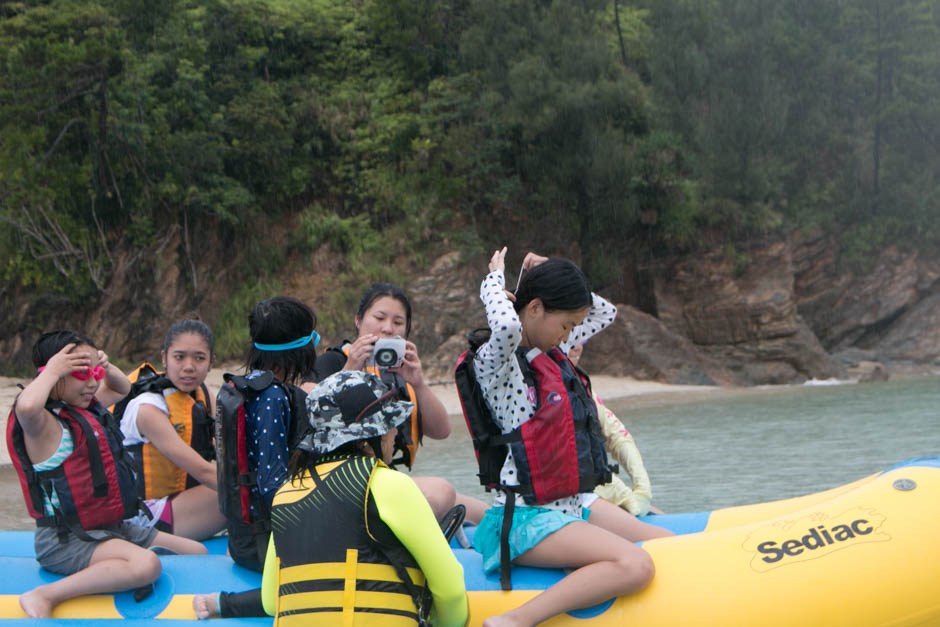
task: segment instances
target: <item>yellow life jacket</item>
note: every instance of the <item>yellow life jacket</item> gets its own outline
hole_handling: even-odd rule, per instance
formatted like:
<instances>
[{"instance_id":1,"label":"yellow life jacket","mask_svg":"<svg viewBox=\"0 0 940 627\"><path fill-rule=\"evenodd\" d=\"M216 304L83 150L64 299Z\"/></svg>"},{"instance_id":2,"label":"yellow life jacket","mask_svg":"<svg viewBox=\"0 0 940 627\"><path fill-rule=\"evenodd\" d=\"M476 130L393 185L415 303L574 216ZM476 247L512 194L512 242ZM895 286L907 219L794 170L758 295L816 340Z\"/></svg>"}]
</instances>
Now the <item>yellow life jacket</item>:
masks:
<instances>
[{"instance_id":1,"label":"yellow life jacket","mask_svg":"<svg viewBox=\"0 0 940 627\"><path fill-rule=\"evenodd\" d=\"M403 456L394 458L391 464L404 463L410 470L414 464L423 435L420 419L419 407L413 387L396 374L372 365L363 369L380 377L382 381L391 387L406 391L408 401L412 402L414 406L411 416L399 426L395 441L395 452L401 452ZM347 358L351 344L347 344L342 347L342 351Z\"/></svg>"},{"instance_id":2,"label":"yellow life jacket","mask_svg":"<svg viewBox=\"0 0 940 627\"><path fill-rule=\"evenodd\" d=\"M203 384L192 393L185 393L174 388L164 373L159 373L148 363L144 363L127 376L132 383L131 392L113 408L119 421L129 401L143 392L162 393L169 410L168 419L181 439L200 454L204 459L214 459L215 455L213 444L213 423L208 410L209 404L207 387ZM151 442L126 446L137 474L138 495L144 499L154 499L174 495L199 483L172 462Z\"/></svg>"},{"instance_id":3,"label":"yellow life jacket","mask_svg":"<svg viewBox=\"0 0 940 627\"><path fill-rule=\"evenodd\" d=\"M424 576L411 556L380 517L370 494L371 479L376 466L383 462L363 456L336 456L323 461L299 480L287 482L275 495L270 513L278 576L275 627L296 627L313 624L328 627L412 627L419 624L419 613L415 598L426 589Z\"/></svg>"}]
</instances>

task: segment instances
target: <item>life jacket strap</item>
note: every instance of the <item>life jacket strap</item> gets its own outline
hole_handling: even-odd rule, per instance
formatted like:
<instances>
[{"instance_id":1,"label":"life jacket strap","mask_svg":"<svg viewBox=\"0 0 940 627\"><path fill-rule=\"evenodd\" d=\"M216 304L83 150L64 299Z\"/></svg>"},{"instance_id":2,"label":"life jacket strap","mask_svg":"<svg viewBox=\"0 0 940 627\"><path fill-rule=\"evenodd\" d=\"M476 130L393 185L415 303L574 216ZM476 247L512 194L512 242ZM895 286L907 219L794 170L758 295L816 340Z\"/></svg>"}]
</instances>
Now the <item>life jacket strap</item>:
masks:
<instances>
[{"instance_id":1,"label":"life jacket strap","mask_svg":"<svg viewBox=\"0 0 940 627\"><path fill-rule=\"evenodd\" d=\"M515 505L515 492L511 486L500 486L505 490L506 496L506 503L503 510L503 517L500 534L500 579L501 589L505 591L512 591L511 576L511 564L509 542L509 536L511 529L513 520Z\"/></svg>"},{"instance_id":2,"label":"life jacket strap","mask_svg":"<svg viewBox=\"0 0 940 627\"><path fill-rule=\"evenodd\" d=\"M358 551L355 549L347 549L344 573L344 587L343 592L342 615L343 627L353 627L354 618L358 557Z\"/></svg>"}]
</instances>

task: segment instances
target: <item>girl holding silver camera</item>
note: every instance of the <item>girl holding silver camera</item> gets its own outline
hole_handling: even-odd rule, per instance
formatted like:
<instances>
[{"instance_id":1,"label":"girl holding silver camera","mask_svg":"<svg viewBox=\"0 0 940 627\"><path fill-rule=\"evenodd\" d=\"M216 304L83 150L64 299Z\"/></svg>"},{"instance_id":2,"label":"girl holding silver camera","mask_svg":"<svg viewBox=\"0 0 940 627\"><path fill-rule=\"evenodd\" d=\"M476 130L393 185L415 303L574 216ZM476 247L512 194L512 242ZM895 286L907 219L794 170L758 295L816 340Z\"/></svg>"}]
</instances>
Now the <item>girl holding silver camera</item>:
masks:
<instances>
[{"instance_id":1,"label":"girl holding silver camera","mask_svg":"<svg viewBox=\"0 0 940 627\"><path fill-rule=\"evenodd\" d=\"M358 334L356 339L339 347L329 349L317 358L315 376L308 376L303 387L309 391L315 387L313 383L341 370L367 370L380 375L384 382L397 386L402 392L402 396L415 403L415 410L408 422L399 428L399 436L396 440L396 462L403 463L411 468L423 437L434 439L446 439L450 434L451 428L447 410L426 382L416 345L407 339L411 329L412 311L410 302L401 287L388 283L375 283L364 293L354 318ZM486 503L456 493L452 484L443 478L426 476L413 478L428 500L436 517L440 520L457 502L467 506L467 520L477 522L486 508ZM385 364L400 362L400 364L385 368Z\"/></svg>"}]
</instances>

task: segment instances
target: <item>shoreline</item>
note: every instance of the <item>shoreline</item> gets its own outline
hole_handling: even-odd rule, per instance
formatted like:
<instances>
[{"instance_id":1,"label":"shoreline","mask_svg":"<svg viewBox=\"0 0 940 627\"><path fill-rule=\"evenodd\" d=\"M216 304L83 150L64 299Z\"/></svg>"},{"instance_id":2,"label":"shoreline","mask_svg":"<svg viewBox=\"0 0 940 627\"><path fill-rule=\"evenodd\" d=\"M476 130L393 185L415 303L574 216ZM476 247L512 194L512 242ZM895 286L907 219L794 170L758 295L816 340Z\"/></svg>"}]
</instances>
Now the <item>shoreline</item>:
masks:
<instances>
[{"instance_id":1,"label":"shoreline","mask_svg":"<svg viewBox=\"0 0 940 627\"><path fill-rule=\"evenodd\" d=\"M598 375L591 376L594 391L599 398L605 401L614 401L631 398L646 406L676 402L695 402L699 400L758 393L770 389L784 389L812 384L796 384L748 387L671 384L640 380L625 376ZM18 384L26 385L28 379L0 376L0 428L5 430L8 417L14 400L19 391ZM461 407L454 382L442 380L433 380L428 383L444 405L452 419L462 420ZM215 394L223 383L223 374L227 372L241 373L242 364L228 363L212 369L205 380L211 394ZM895 371L891 373L891 380L936 376L940 375L935 369L914 369L909 371ZM12 464L5 444L0 450L0 468L9 468ZM848 379L830 382L816 382L817 385L856 385L856 380Z\"/></svg>"}]
</instances>

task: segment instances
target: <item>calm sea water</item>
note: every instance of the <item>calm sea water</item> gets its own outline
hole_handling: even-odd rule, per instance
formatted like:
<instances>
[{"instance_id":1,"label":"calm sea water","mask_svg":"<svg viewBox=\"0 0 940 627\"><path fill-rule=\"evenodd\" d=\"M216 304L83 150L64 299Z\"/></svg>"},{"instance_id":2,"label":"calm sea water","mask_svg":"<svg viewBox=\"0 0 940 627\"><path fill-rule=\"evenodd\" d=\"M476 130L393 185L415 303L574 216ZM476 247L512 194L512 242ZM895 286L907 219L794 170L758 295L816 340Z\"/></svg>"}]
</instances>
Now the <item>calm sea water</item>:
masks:
<instances>
[{"instance_id":1,"label":"calm sea water","mask_svg":"<svg viewBox=\"0 0 940 627\"><path fill-rule=\"evenodd\" d=\"M651 478L655 504L667 512L697 511L791 497L842 485L917 456L940 455L940 378L918 378L873 384L738 390L727 392L627 398L608 403L634 435ZM426 440L413 473L442 476L452 481L459 491L490 501L476 480L476 464L463 418L453 417L453 435L446 441ZM12 467L0 467L0 529L32 529Z\"/></svg>"},{"instance_id":2,"label":"calm sea water","mask_svg":"<svg viewBox=\"0 0 940 627\"><path fill-rule=\"evenodd\" d=\"M655 504L667 512L695 511L781 499L835 487L882 470L911 457L940 455L940 378L919 378L858 385L780 387L717 393L714 399L697 395L691 401L681 395L654 399L634 397L608 403L635 437L652 482ZM463 421L454 423L454 434L444 442L426 440L414 473L446 476L463 492L489 500L477 483L475 461Z\"/></svg>"}]
</instances>

